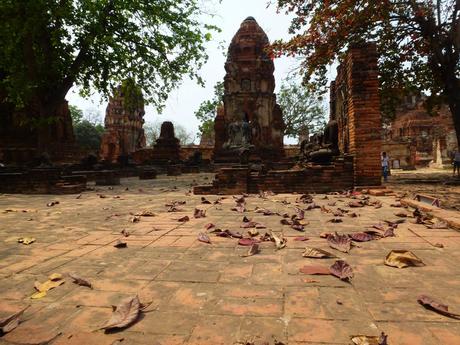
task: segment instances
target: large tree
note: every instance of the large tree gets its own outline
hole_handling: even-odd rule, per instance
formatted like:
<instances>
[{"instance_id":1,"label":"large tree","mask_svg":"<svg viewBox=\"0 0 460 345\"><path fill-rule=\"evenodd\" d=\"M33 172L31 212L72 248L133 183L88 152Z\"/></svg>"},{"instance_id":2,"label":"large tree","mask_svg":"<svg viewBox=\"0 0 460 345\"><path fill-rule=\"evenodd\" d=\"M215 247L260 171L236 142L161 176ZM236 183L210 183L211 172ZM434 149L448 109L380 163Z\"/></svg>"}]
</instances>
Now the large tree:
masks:
<instances>
[{"instance_id":1,"label":"large tree","mask_svg":"<svg viewBox=\"0 0 460 345\"><path fill-rule=\"evenodd\" d=\"M455 127L459 146L460 146L460 0L426 0L422 1L410 0L331 0L327 1L305 0L276 0L279 10L294 14L290 29L293 36L289 41L277 41L273 46L274 55L295 55L303 57L302 68L305 83L312 88L322 88L326 87L328 66L343 57L346 50L351 44L366 41L376 41L380 55L379 68L383 110L387 114L394 110L395 98L407 91L425 91L430 95L428 105L447 103L450 109Z\"/></svg>"},{"instance_id":2,"label":"large tree","mask_svg":"<svg viewBox=\"0 0 460 345\"><path fill-rule=\"evenodd\" d=\"M108 95L124 80L130 76L143 91L145 99L160 110L170 91L181 81L184 75L200 80L197 72L207 58L204 46L214 28L203 24L198 0L138 0L134 1L118 0L100 0L96 1L78 0L1 0L0 5L0 109L8 109L23 115L22 123L40 125L53 118L68 92L73 86L78 85L85 96L95 91Z\"/></svg>"},{"instance_id":3,"label":"large tree","mask_svg":"<svg viewBox=\"0 0 460 345\"><path fill-rule=\"evenodd\" d=\"M287 78L281 85L278 95L278 102L283 112L283 118L285 125L285 136L292 137L300 137L306 134L313 133L317 131L323 127L325 123L325 111L322 105L322 97L317 97L299 82L291 78Z\"/></svg>"}]
</instances>

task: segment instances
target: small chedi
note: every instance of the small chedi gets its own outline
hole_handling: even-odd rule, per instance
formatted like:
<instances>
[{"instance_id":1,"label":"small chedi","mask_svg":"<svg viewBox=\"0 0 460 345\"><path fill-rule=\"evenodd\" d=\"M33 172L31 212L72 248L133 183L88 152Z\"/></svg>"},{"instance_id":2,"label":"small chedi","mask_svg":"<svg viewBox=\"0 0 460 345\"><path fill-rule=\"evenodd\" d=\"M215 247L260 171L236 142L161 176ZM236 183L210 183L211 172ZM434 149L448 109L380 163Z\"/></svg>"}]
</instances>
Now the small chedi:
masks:
<instances>
[{"instance_id":1,"label":"small chedi","mask_svg":"<svg viewBox=\"0 0 460 345\"><path fill-rule=\"evenodd\" d=\"M226 74L224 81L224 107L218 109L215 121L215 135L214 162L236 162L242 155L246 155L251 160L265 160L276 161L284 155L283 144L284 126L281 109L276 102L274 72L274 63L264 49L269 45L269 40L266 34L253 17L249 17L242 22L240 28L233 38L229 47L225 66Z\"/></svg>"},{"instance_id":2,"label":"small chedi","mask_svg":"<svg viewBox=\"0 0 460 345\"><path fill-rule=\"evenodd\" d=\"M142 96L138 96L136 99L132 99L128 102L121 85L115 92L113 97L110 97L108 105L106 109L105 124L105 131L102 138L100 152L101 159L111 162L115 162L119 161L120 157L126 157L135 151L140 149L146 146L146 141L143 128L145 111Z\"/></svg>"},{"instance_id":3,"label":"small chedi","mask_svg":"<svg viewBox=\"0 0 460 345\"><path fill-rule=\"evenodd\" d=\"M164 121L161 126L160 135L156 141L154 145L153 154L153 159L158 162L158 161L162 161L166 162L170 161L174 162L179 161L180 145L180 141L175 136L174 126L172 122Z\"/></svg>"}]
</instances>

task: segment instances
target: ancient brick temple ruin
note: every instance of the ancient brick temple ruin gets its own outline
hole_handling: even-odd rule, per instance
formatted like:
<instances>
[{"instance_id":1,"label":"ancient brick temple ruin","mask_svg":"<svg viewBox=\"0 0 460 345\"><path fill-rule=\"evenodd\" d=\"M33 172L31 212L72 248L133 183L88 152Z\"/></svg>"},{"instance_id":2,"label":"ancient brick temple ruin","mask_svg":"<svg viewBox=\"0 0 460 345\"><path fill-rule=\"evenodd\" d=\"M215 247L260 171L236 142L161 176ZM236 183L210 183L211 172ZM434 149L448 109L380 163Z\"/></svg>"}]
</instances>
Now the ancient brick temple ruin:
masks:
<instances>
[{"instance_id":1,"label":"ancient brick temple ruin","mask_svg":"<svg viewBox=\"0 0 460 345\"><path fill-rule=\"evenodd\" d=\"M421 94L413 94L405 97L396 111L395 118L385 129L384 136L383 150L388 153L392 164L392 168L412 169L429 165L437 167L446 167L450 166L451 160L451 156L457 147L456 136L451 114L447 105L442 105L431 114L427 110L425 106L426 97Z\"/></svg>"},{"instance_id":2,"label":"ancient brick temple ruin","mask_svg":"<svg viewBox=\"0 0 460 345\"><path fill-rule=\"evenodd\" d=\"M143 117L145 113L144 108L143 100L139 100L135 105L127 105L120 86L109 100L109 103L106 109L105 124L105 131L102 138L100 152L101 159L111 162L117 162L120 156L127 156L137 150L146 146L146 141L143 127L144 121Z\"/></svg>"},{"instance_id":3,"label":"ancient brick temple ruin","mask_svg":"<svg viewBox=\"0 0 460 345\"><path fill-rule=\"evenodd\" d=\"M1 160L5 163L10 163L22 165L31 163L40 154L45 151L52 161L65 161L71 156L78 156L79 151L75 144L75 139L72 126L72 121L67 100L63 101L52 120L44 126L33 128L23 120L27 118L28 114L17 111L13 111L12 107L0 101L0 113L3 118L0 122L0 152Z\"/></svg>"},{"instance_id":4,"label":"ancient brick temple ruin","mask_svg":"<svg viewBox=\"0 0 460 345\"><path fill-rule=\"evenodd\" d=\"M242 23L238 31L233 38L229 47L225 67L226 73L224 81L224 108L219 110L215 122L215 139L214 162L238 162L238 152L245 150L249 151L250 160L264 160L275 161L283 157L283 136L284 126L280 106L276 103L274 71L274 63L264 50L269 44L269 40L266 34L253 17L248 17Z\"/></svg>"},{"instance_id":5,"label":"ancient brick temple ruin","mask_svg":"<svg viewBox=\"0 0 460 345\"><path fill-rule=\"evenodd\" d=\"M330 84L330 119L323 134L315 136L303 145L305 162L284 170L271 169L269 164L258 166L241 164L223 168L218 171L212 185L194 187L195 194L211 194L215 193L230 194L270 190L277 193L306 192L320 192L339 191L360 186L377 186L381 184L381 123L376 44L371 43L351 46L342 63L339 67L336 80ZM245 103L236 101L242 99L239 92L232 98L232 90L240 90L241 85L233 81L243 81L250 68L232 68L231 61L230 55L226 66L228 72L232 72L229 84L226 88L225 110L219 109L216 121L216 148L222 144L221 136L226 134L225 141L230 142L241 134L236 131L224 131L229 125L227 119L239 105L243 105L243 114L248 115L249 121L254 120L253 116L267 113L246 113ZM250 42L235 50L240 54L251 41L250 35L242 33L259 30L255 21L250 17L243 24L232 44ZM275 103L269 118L274 131L266 129L264 133L272 133L275 138L282 129L282 122L277 119L280 114ZM254 91L252 99L258 99L258 92L264 95L270 94L275 81L271 80L270 87ZM267 62L270 72L272 67Z\"/></svg>"}]
</instances>

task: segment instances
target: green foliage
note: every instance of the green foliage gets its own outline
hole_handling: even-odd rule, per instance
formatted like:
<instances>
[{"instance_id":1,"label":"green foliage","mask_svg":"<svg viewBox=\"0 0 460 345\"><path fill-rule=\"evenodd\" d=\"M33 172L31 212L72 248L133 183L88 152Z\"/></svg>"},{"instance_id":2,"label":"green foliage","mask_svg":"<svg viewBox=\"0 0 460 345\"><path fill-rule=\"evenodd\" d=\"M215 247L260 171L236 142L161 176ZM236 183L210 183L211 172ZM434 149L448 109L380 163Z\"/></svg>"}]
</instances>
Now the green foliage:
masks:
<instances>
[{"instance_id":1,"label":"green foliage","mask_svg":"<svg viewBox=\"0 0 460 345\"><path fill-rule=\"evenodd\" d=\"M289 41L278 41L274 43L272 52L274 56L286 55L302 57L301 73L304 77L304 83L312 90L326 91L328 66L337 61L342 61L346 50L352 45L372 41L376 42L379 55L379 73L383 113L388 121L394 115L395 107L404 95L415 90L428 92L431 103L447 101L452 111L460 108L460 2L456 0L425 1L397 0L373 1L375 0L352 1L276 0L278 10L293 14L290 30L292 37ZM458 131L460 127L460 114L457 110L454 120Z\"/></svg>"},{"instance_id":2,"label":"green foliage","mask_svg":"<svg viewBox=\"0 0 460 345\"><path fill-rule=\"evenodd\" d=\"M90 95L94 90L108 96L113 89L125 80L132 80L145 93L143 97L160 111L171 90L179 84L184 75L201 82L198 71L207 58L205 44L217 28L202 24L200 0L144 0L128 1L124 0L74 1L40 0L1 0L0 5L0 41L2 45L0 52L0 91L7 96L5 100L19 107L41 108L41 114L52 111L74 85L78 85L83 95Z\"/></svg>"},{"instance_id":3,"label":"green foliage","mask_svg":"<svg viewBox=\"0 0 460 345\"><path fill-rule=\"evenodd\" d=\"M95 125L87 120L82 120L74 125L74 132L77 144L81 147L87 149L96 151L100 149L101 138L104 131L104 127L99 124Z\"/></svg>"},{"instance_id":4,"label":"green foliage","mask_svg":"<svg viewBox=\"0 0 460 345\"><path fill-rule=\"evenodd\" d=\"M223 101L224 91L224 82L217 82L214 88L214 94L211 100L206 100L201 103L198 109L195 113L196 118L201 122L199 129L202 135L205 134L210 134L214 129L214 120L216 116L216 111L218 106L222 105Z\"/></svg>"},{"instance_id":5,"label":"green foliage","mask_svg":"<svg viewBox=\"0 0 460 345\"><path fill-rule=\"evenodd\" d=\"M82 121L84 115L82 110L76 106L72 105L69 105L70 114L72 119L72 122L74 126Z\"/></svg>"},{"instance_id":6,"label":"green foliage","mask_svg":"<svg viewBox=\"0 0 460 345\"><path fill-rule=\"evenodd\" d=\"M325 123L325 111L321 104L323 98L314 96L310 91L299 83L292 79L286 79L283 83L278 94L278 102L283 111L283 117L286 128L285 129L285 135L289 137L298 137L306 132L305 129L308 129L308 133L313 133L321 129Z\"/></svg>"},{"instance_id":7,"label":"green foliage","mask_svg":"<svg viewBox=\"0 0 460 345\"><path fill-rule=\"evenodd\" d=\"M141 88L137 86L133 78L128 78L122 82L120 87L120 91L123 96L123 106L127 111L132 112L144 106L143 94Z\"/></svg>"}]
</instances>

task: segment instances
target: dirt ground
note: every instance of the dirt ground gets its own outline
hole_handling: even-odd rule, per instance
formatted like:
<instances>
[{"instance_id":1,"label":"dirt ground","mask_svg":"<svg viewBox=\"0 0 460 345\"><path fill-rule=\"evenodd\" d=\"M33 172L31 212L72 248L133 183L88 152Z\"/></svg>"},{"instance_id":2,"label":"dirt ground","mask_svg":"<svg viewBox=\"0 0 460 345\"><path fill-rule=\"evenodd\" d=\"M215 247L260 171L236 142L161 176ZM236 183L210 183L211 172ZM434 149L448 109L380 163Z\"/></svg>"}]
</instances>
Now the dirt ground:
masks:
<instances>
[{"instance_id":1,"label":"dirt ground","mask_svg":"<svg viewBox=\"0 0 460 345\"><path fill-rule=\"evenodd\" d=\"M440 199L443 208L460 211L460 178L452 176L452 171L448 170L432 169L419 169L414 171L393 171L390 177L387 185L389 188L393 188L397 191L406 192L413 197L417 194L426 194Z\"/></svg>"},{"instance_id":2,"label":"dirt ground","mask_svg":"<svg viewBox=\"0 0 460 345\"><path fill-rule=\"evenodd\" d=\"M201 197L188 194L191 184L211 181L211 174L174 177L160 176L157 180L141 181L135 178L122 179L121 186L95 188L80 195L51 196L47 195L0 195L0 327L2 319L28 306L16 328L0 337L0 344L82 344L86 345L141 344L251 345L350 344L350 337L357 335L378 336L384 331L390 345L460 345L460 320L424 308L417 300L419 295L427 295L449 306L449 311L460 314L460 233L452 229L430 229L401 214L411 215L411 211L398 207L394 196L372 197L367 201L341 195L313 195L315 205L301 202L296 194L270 195L264 198L254 195L245 197L244 213L233 210L237 205L233 196L228 196L217 204L218 196L205 196L210 204L202 202ZM404 220L394 231L396 236L355 243L348 254L332 248L321 233L351 234L377 228L389 229L384 220L393 221ZM279 250L271 240L258 243L260 252L247 257L249 247L240 245L238 238L220 237L211 231L217 228L238 232L249 238L249 230L259 232L258 239L268 231L286 240L285 247ZM101 329L112 316L112 305L119 305L131 300L131 307L123 306L134 318L127 328L105 332ZM393 250L409 250L421 260L425 266L400 268L384 265L385 257ZM301 272L321 269L325 274L338 259L344 260L352 268L353 278L348 281L332 275L312 275ZM425 193L444 191L444 186L406 185L398 183L394 174L389 185L393 188L415 192L421 187ZM301 256L307 246L328 251L338 258L315 259ZM304 233L285 225L294 214L301 218L297 208L304 209ZM459 193L458 187L451 187L440 196L452 207ZM64 275L51 283L57 286L43 294L36 294L53 273ZM69 272L91 282L92 288L75 284ZM243 216L258 224L258 228L244 228ZM138 316L135 300L136 295L146 307ZM34 238L36 242L26 245L18 242L18 238ZM194 218L195 208L205 211L205 217ZM199 242L200 233L206 233L211 243ZM362 207L351 207L350 202L371 203ZM184 201L169 212L173 201ZM128 320L121 307L118 311L122 320ZM126 243L126 248L113 247L119 241ZM269 210L268 215L257 212L257 207ZM190 221L178 221L187 215ZM47 206L52 200L60 203Z\"/></svg>"}]
</instances>

